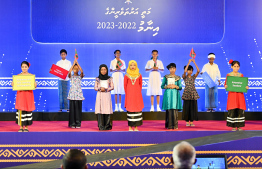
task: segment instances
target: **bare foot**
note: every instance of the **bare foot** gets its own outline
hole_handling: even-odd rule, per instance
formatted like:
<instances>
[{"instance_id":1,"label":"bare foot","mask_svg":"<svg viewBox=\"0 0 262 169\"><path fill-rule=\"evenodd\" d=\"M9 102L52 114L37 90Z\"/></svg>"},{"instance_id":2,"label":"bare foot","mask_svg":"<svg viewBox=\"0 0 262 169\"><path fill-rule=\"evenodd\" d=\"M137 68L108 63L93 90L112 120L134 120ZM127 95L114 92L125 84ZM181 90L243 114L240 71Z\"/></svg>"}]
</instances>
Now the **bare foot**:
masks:
<instances>
[{"instance_id":1,"label":"bare foot","mask_svg":"<svg viewBox=\"0 0 262 169\"><path fill-rule=\"evenodd\" d=\"M133 131L132 127L129 127L129 131Z\"/></svg>"},{"instance_id":2,"label":"bare foot","mask_svg":"<svg viewBox=\"0 0 262 169\"><path fill-rule=\"evenodd\" d=\"M134 131L139 131L137 127L135 127Z\"/></svg>"}]
</instances>

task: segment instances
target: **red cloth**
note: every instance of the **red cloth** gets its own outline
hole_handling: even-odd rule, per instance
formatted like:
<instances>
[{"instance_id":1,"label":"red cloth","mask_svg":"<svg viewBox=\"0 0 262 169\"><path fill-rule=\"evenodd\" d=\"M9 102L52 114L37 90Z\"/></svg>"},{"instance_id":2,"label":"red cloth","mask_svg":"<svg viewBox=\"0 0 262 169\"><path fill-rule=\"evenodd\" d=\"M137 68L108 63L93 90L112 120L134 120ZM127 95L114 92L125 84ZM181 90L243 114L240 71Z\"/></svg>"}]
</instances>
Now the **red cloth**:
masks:
<instances>
[{"instance_id":1,"label":"red cloth","mask_svg":"<svg viewBox=\"0 0 262 169\"><path fill-rule=\"evenodd\" d=\"M143 99L142 94L142 75L139 76L136 80L133 86L132 81L127 75L125 75L124 80L125 98L125 107L127 111L132 112L141 112L144 107ZM134 80L133 81L134 83Z\"/></svg>"},{"instance_id":2,"label":"red cloth","mask_svg":"<svg viewBox=\"0 0 262 169\"><path fill-rule=\"evenodd\" d=\"M228 92L227 108L227 110L236 109L236 108L244 110L246 110L246 106L244 94L239 92ZM226 86L227 77L231 75L227 74L225 84ZM243 74L241 74L241 77L243 77Z\"/></svg>"}]
</instances>

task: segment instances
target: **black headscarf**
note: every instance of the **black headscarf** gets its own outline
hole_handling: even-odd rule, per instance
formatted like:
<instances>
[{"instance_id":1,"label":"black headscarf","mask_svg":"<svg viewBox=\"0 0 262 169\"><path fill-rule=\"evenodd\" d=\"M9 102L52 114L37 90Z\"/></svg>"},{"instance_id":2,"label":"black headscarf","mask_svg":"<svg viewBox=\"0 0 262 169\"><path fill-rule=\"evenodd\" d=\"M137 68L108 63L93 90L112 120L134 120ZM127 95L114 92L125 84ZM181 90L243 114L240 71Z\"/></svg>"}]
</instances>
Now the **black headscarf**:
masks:
<instances>
[{"instance_id":1,"label":"black headscarf","mask_svg":"<svg viewBox=\"0 0 262 169\"><path fill-rule=\"evenodd\" d=\"M110 76L108 76L108 69L107 65L103 64L99 66L99 74L98 78L101 80L106 80L110 78ZM101 68L104 67L107 69L107 73L104 75L101 74Z\"/></svg>"}]
</instances>

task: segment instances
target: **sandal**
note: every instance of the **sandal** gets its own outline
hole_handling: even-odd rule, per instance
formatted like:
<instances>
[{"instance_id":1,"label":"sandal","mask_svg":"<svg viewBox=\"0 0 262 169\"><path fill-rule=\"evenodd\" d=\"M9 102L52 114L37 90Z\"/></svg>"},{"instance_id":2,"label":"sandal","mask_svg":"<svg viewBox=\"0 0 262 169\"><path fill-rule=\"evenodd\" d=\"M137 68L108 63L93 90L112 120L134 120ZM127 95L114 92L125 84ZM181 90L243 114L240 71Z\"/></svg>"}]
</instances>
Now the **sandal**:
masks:
<instances>
[{"instance_id":1,"label":"sandal","mask_svg":"<svg viewBox=\"0 0 262 169\"><path fill-rule=\"evenodd\" d=\"M186 127L189 127L190 125L191 124L186 124Z\"/></svg>"},{"instance_id":2,"label":"sandal","mask_svg":"<svg viewBox=\"0 0 262 169\"><path fill-rule=\"evenodd\" d=\"M239 128L238 127L238 131L243 131L243 129Z\"/></svg>"},{"instance_id":3,"label":"sandal","mask_svg":"<svg viewBox=\"0 0 262 169\"><path fill-rule=\"evenodd\" d=\"M232 131L236 131L236 128L233 128Z\"/></svg>"},{"instance_id":4,"label":"sandal","mask_svg":"<svg viewBox=\"0 0 262 169\"><path fill-rule=\"evenodd\" d=\"M24 129L24 132L29 132L29 130L28 129Z\"/></svg>"},{"instance_id":5,"label":"sandal","mask_svg":"<svg viewBox=\"0 0 262 169\"><path fill-rule=\"evenodd\" d=\"M24 132L24 130L23 129L19 129L18 132Z\"/></svg>"},{"instance_id":6,"label":"sandal","mask_svg":"<svg viewBox=\"0 0 262 169\"><path fill-rule=\"evenodd\" d=\"M196 125L192 124L189 126L193 127Z\"/></svg>"}]
</instances>

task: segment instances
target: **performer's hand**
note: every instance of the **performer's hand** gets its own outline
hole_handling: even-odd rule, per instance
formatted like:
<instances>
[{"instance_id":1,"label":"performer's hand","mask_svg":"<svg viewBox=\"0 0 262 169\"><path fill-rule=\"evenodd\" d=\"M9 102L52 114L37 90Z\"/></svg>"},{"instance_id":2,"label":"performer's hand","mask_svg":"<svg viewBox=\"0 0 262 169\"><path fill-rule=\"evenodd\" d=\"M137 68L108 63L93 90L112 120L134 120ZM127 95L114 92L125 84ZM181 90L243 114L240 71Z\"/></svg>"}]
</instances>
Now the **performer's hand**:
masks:
<instances>
[{"instance_id":1,"label":"performer's hand","mask_svg":"<svg viewBox=\"0 0 262 169\"><path fill-rule=\"evenodd\" d=\"M246 89L249 89L249 86L246 86Z\"/></svg>"},{"instance_id":2,"label":"performer's hand","mask_svg":"<svg viewBox=\"0 0 262 169\"><path fill-rule=\"evenodd\" d=\"M203 73L204 72L200 72L201 76Z\"/></svg>"},{"instance_id":3,"label":"performer's hand","mask_svg":"<svg viewBox=\"0 0 262 169\"><path fill-rule=\"evenodd\" d=\"M101 92L105 92L105 88L102 87L100 90Z\"/></svg>"},{"instance_id":4,"label":"performer's hand","mask_svg":"<svg viewBox=\"0 0 262 169\"><path fill-rule=\"evenodd\" d=\"M195 63L195 59L191 59L192 62Z\"/></svg>"},{"instance_id":5,"label":"performer's hand","mask_svg":"<svg viewBox=\"0 0 262 169\"><path fill-rule=\"evenodd\" d=\"M14 86L14 83L12 81L11 86Z\"/></svg>"},{"instance_id":6,"label":"performer's hand","mask_svg":"<svg viewBox=\"0 0 262 169\"><path fill-rule=\"evenodd\" d=\"M154 70L158 70L159 68L158 67L154 67Z\"/></svg>"},{"instance_id":7,"label":"performer's hand","mask_svg":"<svg viewBox=\"0 0 262 169\"><path fill-rule=\"evenodd\" d=\"M220 84L221 84L219 79L218 81L220 86Z\"/></svg>"},{"instance_id":8,"label":"performer's hand","mask_svg":"<svg viewBox=\"0 0 262 169\"><path fill-rule=\"evenodd\" d=\"M225 89L229 86L225 85L225 87L224 85Z\"/></svg>"},{"instance_id":9,"label":"performer's hand","mask_svg":"<svg viewBox=\"0 0 262 169\"><path fill-rule=\"evenodd\" d=\"M115 68L119 71L121 69L119 68Z\"/></svg>"},{"instance_id":10,"label":"performer's hand","mask_svg":"<svg viewBox=\"0 0 262 169\"><path fill-rule=\"evenodd\" d=\"M35 81L35 88L37 88L37 83Z\"/></svg>"},{"instance_id":11,"label":"performer's hand","mask_svg":"<svg viewBox=\"0 0 262 169\"><path fill-rule=\"evenodd\" d=\"M49 71L52 71L51 67Z\"/></svg>"}]
</instances>

